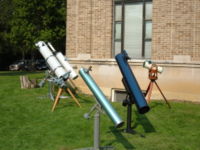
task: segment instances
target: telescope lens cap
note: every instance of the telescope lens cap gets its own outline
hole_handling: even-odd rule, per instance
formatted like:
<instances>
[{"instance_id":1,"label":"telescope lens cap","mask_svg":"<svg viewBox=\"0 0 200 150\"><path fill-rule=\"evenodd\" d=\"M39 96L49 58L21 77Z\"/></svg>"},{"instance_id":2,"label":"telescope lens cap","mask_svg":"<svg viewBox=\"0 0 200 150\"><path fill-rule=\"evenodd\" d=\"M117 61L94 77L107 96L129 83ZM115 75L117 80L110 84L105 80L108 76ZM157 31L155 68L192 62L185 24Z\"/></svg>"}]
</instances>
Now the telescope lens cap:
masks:
<instances>
[{"instance_id":1,"label":"telescope lens cap","mask_svg":"<svg viewBox=\"0 0 200 150\"><path fill-rule=\"evenodd\" d=\"M123 120L122 122L121 122L115 126L117 127L115 128L119 128L123 126L124 124Z\"/></svg>"},{"instance_id":2,"label":"telescope lens cap","mask_svg":"<svg viewBox=\"0 0 200 150\"><path fill-rule=\"evenodd\" d=\"M140 114L144 114L148 112L150 110L149 106L147 106L140 108L139 111Z\"/></svg>"}]
</instances>

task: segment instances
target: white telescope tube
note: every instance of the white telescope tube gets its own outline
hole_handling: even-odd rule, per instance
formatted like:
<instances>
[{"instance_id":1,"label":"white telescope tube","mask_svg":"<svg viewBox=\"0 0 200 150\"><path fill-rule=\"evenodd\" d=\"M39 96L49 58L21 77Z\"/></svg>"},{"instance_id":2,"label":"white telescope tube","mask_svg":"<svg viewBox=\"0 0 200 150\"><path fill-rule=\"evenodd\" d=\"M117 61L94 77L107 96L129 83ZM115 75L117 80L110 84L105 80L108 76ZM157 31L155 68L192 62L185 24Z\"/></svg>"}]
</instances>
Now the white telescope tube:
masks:
<instances>
[{"instance_id":1,"label":"white telescope tube","mask_svg":"<svg viewBox=\"0 0 200 150\"><path fill-rule=\"evenodd\" d=\"M49 65L51 70L55 73L55 75L59 78L63 76L67 73L66 71L59 62L48 47L45 42L41 41L37 42L35 45L38 47L40 52L46 61L48 65Z\"/></svg>"},{"instance_id":2,"label":"white telescope tube","mask_svg":"<svg viewBox=\"0 0 200 150\"><path fill-rule=\"evenodd\" d=\"M152 69L151 68L153 64L151 61L146 61L143 63L143 67L148 69ZM164 72L163 71L163 67L157 66L157 71L160 73Z\"/></svg>"},{"instance_id":3,"label":"white telescope tube","mask_svg":"<svg viewBox=\"0 0 200 150\"><path fill-rule=\"evenodd\" d=\"M55 54L56 57L61 64L66 70L67 72L71 72L70 73L69 77L74 80L74 78L75 80L78 76L71 66L66 60L65 56L60 52L56 52L56 51L52 45L50 45L52 44L48 42L48 44L51 49Z\"/></svg>"},{"instance_id":4,"label":"white telescope tube","mask_svg":"<svg viewBox=\"0 0 200 150\"><path fill-rule=\"evenodd\" d=\"M70 70L70 74L69 77L74 80L74 78L75 80L78 76L71 66L66 60L66 59L62 53L61 52L57 52L55 55L56 57L62 65L66 70L68 73Z\"/></svg>"}]
</instances>

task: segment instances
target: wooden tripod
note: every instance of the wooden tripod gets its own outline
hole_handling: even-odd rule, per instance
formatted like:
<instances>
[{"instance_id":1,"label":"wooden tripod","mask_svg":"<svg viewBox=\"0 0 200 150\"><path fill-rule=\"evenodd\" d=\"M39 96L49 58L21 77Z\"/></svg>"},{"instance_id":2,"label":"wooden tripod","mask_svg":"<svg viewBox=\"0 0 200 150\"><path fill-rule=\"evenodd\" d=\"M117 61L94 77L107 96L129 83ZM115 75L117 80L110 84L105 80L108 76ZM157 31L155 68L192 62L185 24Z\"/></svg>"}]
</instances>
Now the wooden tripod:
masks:
<instances>
[{"instance_id":1,"label":"wooden tripod","mask_svg":"<svg viewBox=\"0 0 200 150\"><path fill-rule=\"evenodd\" d=\"M63 92L63 90L66 90L70 95L79 107L81 107L80 103L79 102L71 91L68 87L64 88L59 88L57 94L52 108L52 112L53 112L57 104L59 103L60 97Z\"/></svg>"},{"instance_id":2,"label":"wooden tripod","mask_svg":"<svg viewBox=\"0 0 200 150\"><path fill-rule=\"evenodd\" d=\"M152 66L149 70L149 76L150 82L146 91L147 102L149 103L150 102L150 98L152 93L153 87L154 82L156 86L164 99L169 108L171 108L170 104L169 103L161 90L156 81L158 78L158 77L157 73L158 75L157 66L156 64L152 64Z\"/></svg>"}]
</instances>

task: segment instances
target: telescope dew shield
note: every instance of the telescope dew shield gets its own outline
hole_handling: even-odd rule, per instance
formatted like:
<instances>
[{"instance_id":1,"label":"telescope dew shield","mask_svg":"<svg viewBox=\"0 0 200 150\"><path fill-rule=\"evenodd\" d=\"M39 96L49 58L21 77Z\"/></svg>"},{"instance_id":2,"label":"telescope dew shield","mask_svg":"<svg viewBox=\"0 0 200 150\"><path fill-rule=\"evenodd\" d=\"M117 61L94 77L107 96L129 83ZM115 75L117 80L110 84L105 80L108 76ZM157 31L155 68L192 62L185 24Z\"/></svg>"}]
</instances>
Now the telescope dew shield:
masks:
<instances>
[{"instance_id":1,"label":"telescope dew shield","mask_svg":"<svg viewBox=\"0 0 200 150\"><path fill-rule=\"evenodd\" d=\"M45 43L46 42L40 41L35 44L38 47L41 54L43 56L47 63L50 67L50 68L55 74L58 78L62 77L67 73L56 58L48 47Z\"/></svg>"},{"instance_id":2,"label":"telescope dew shield","mask_svg":"<svg viewBox=\"0 0 200 150\"><path fill-rule=\"evenodd\" d=\"M116 127L121 127L124 123L121 118L120 118L118 114L107 99L101 90L90 75L89 72L90 71L84 68L81 68L79 71L79 73L95 97L98 102L103 108L107 114L113 122L114 123Z\"/></svg>"},{"instance_id":3,"label":"telescope dew shield","mask_svg":"<svg viewBox=\"0 0 200 150\"><path fill-rule=\"evenodd\" d=\"M149 111L150 108L149 107L140 88L134 75L127 61L129 59L130 59L128 55L125 50L123 52L116 55L115 58L122 74L123 78L123 83L130 97L130 101L131 100L135 103L137 108L139 112L139 113L143 114Z\"/></svg>"},{"instance_id":4,"label":"telescope dew shield","mask_svg":"<svg viewBox=\"0 0 200 150\"><path fill-rule=\"evenodd\" d=\"M57 52L55 55L56 57L64 68L65 68L67 72L71 72L70 73L69 77L74 80L74 78L75 80L78 76L71 66L66 60L66 59L62 53L61 52Z\"/></svg>"}]
</instances>

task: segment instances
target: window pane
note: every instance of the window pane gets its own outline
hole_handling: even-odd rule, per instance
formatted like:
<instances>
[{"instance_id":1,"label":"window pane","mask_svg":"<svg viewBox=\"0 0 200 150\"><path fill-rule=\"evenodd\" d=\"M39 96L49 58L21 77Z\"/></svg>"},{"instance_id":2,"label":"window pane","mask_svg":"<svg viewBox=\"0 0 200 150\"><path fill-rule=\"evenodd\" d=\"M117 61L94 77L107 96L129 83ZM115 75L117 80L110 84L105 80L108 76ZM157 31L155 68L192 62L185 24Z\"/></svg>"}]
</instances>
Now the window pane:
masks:
<instances>
[{"instance_id":1,"label":"window pane","mask_svg":"<svg viewBox=\"0 0 200 150\"><path fill-rule=\"evenodd\" d=\"M121 23L116 23L115 26L115 40L120 40L121 38Z\"/></svg>"},{"instance_id":2,"label":"window pane","mask_svg":"<svg viewBox=\"0 0 200 150\"><path fill-rule=\"evenodd\" d=\"M142 14L143 13L142 8L143 8L142 3L138 3L136 4L126 4L125 7L125 41L124 46L130 56L130 57L135 58L141 58L142 52L142 23L143 19Z\"/></svg>"},{"instance_id":3,"label":"window pane","mask_svg":"<svg viewBox=\"0 0 200 150\"><path fill-rule=\"evenodd\" d=\"M121 42L116 41L115 44L115 55L121 52Z\"/></svg>"},{"instance_id":4,"label":"window pane","mask_svg":"<svg viewBox=\"0 0 200 150\"><path fill-rule=\"evenodd\" d=\"M145 4L146 8L146 12L145 17L147 19L152 19L152 2L145 3L146 5Z\"/></svg>"},{"instance_id":5,"label":"window pane","mask_svg":"<svg viewBox=\"0 0 200 150\"><path fill-rule=\"evenodd\" d=\"M122 12L122 8L121 5L115 5L115 21L121 21Z\"/></svg>"},{"instance_id":6,"label":"window pane","mask_svg":"<svg viewBox=\"0 0 200 150\"><path fill-rule=\"evenodd\" d=\"M146 32L145 39L151 39L152 37L152 22L151 21L147 21L145 22Z\"/></svg>"},{"instance_id":7,"label":"window pane","mask_svg":"<svg viewBox=\"0 0 200 150\"><path fill-rule=\"evenodd\" d=\"M113 0L116 2L121 2L123 0Z\"/></svg>"},{"instance_id":8,"label":"window pane","mask_svg":"<svg viewBox=\"0 0 200 150\"><path fill-rule=\"evenodd\" d=\"M151 58L151 41L146 41L145 44L145 58Z\"/></svg>"}]
</instances>

